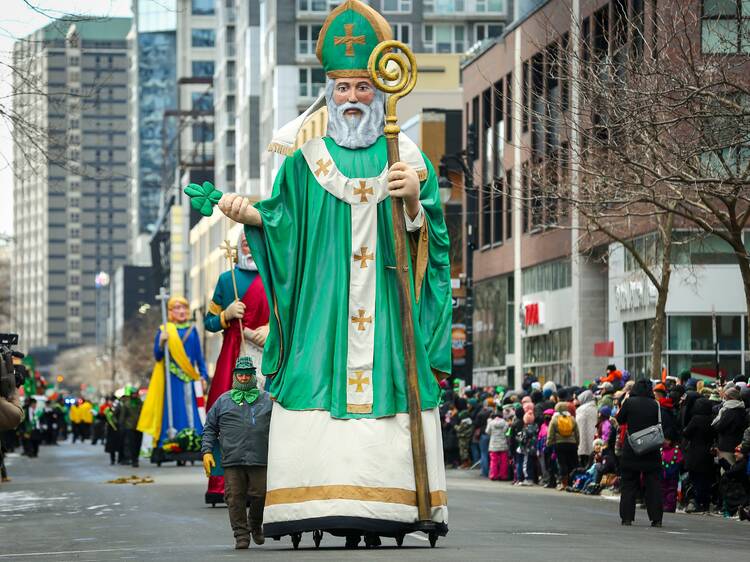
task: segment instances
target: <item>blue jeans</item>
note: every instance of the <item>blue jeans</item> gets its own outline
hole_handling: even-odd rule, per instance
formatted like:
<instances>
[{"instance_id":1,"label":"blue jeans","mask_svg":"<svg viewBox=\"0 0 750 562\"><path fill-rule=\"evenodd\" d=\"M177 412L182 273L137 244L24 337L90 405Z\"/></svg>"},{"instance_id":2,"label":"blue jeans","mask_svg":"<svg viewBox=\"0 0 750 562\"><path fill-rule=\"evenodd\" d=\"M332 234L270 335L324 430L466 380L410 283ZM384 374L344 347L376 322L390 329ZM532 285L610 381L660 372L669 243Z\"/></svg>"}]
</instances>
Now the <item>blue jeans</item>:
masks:
<instances>
[{"instance_id":1,"label":"blue jeans","mask_svg":"<svg viewBox=\"0 0 750 562\"><path fill-rule=\"evenodd\" d=\"M481 475L487 478L489 475L489 469L490 465L489 454L489 445L490 439L489 435L484 433L480 436L480 440L479 447L480 445Z\"/></svg>"},{"instance_id":2,"label":"blue jeans","mask_svg":"<svg viewBox=\"0 0 750 562\"><path fill-rule=\"evenodd\" d=\"M471 444L470 452L472 465L480 460L480 447L479 443L476 443L472 441Z\"/></svg>"}]
</instances>

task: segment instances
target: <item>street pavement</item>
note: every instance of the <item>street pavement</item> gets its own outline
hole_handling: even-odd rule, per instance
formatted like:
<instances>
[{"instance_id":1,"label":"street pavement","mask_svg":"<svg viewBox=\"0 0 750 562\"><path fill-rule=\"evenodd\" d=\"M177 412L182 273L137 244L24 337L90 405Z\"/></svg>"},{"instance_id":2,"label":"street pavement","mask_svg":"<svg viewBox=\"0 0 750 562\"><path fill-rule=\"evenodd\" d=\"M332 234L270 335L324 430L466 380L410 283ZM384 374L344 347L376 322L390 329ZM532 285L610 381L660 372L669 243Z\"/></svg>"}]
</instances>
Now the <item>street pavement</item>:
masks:
<instances>
[{"instance_id":1,"label":"street pavement","mask_svg":"<svg viewBox=\"0 0 750 562\"><path fill-rule=\"evenodd\" d=\"M226 508L203 505L205 482L200 466L142 465L139 469L111 466L101 447L87 443L67 444L42 448L37 460L13 455L6 459L13 482L0 485L0 560L89 561L119 560L204 561L217 559L294 561L363 560L422 560L429 561L520 560L524 562L559 560L661 560L680 561L714 559L747 560L750 549L750 523L710 516L666 514L663 529L650 528L644 511L639 511L634 527L620 527L617 502L612 499L576 495L539 488L516 487L480 479L476 471L448 471L450 531L432 550L423 535L408 535L401 549L389 538L380 549L343 550L343 539L325 535L320 549L314 549L311 533L304 536L299 551L293 551L289 537L244 551L234 551ZM152 484L111 484L106 481L132 475L154 478Z\"/></svg>"}]
</instances>

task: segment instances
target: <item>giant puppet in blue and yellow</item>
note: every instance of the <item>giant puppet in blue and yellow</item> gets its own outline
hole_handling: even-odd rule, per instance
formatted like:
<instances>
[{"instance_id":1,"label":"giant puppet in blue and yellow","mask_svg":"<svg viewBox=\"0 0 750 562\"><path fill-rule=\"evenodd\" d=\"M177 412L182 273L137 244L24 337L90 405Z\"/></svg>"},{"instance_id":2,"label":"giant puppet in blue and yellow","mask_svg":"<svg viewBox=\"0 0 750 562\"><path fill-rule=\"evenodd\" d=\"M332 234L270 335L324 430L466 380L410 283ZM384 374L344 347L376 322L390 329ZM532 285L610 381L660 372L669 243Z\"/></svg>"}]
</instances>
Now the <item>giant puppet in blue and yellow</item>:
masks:
<instances>
[{"instance_id":1,"label":"giant puppet in blue and yellow","mask_svg":"<svg viewBox=\"0 0 750 562\"><path fill-rule=\"evenodd\" d=\"M288 156L279 168L270 198L256 203L241 195L223 194L217 205L226 216L246 225L246 234L272 310L262 364L267 389L274 401L270 432L267 491L264 516L265 535L274 537L324 529L346 535L350 547L360 542L362 534L370 545L378 544L377 536L398 536L427 528L447 533L447 497L440 422L438 379L449 375L451 367L451 308L449 242L435 171L418 146L404 134L395 138L401 159L389 164L385 123L385 96L371 79L367 62L393 37L389 23L376 11L359 0L346 0L330 13L320 31L316 51L328 78L325 92L307 112L275 132L270 149ZM401 291L395 240L392 202L401 198L410 256L399 270L408 272L406 296ZM293 150L298 131L316 108L328 108L327 134ZM416 362L408 387L403 348L411 338ZM424 438L424 454L412 454L412 437ZM415 320L413 327L402 321L401 298ZM427 501L414 490L428 479ZM416 472L417 460L424 461L425 471ZM423 435L411 432L421 420ZM419 408L409 413L409 402ZM411 401L416 389L419 401Z\"/></svg>"},{"instance_id":2,"label":"giant puppet in blue and yellow","mask_svg":"<svg viewBox=\"0 0 750 562\"><path fill-rule=\"evenodd\" d=\"M206 415L204 391L208 376L198 334L189 318L189 303L184 297L174 296L168 300L168 320L166 326L161 326L155 335L154 352L155 363L146 397L139 419L137 429L153 438L153 447L160 447L165 441L184 429L194 429L198 434L202 433ZM168 380L165 375L165 346L169 348Z\"/></svg>"}]
</instances>

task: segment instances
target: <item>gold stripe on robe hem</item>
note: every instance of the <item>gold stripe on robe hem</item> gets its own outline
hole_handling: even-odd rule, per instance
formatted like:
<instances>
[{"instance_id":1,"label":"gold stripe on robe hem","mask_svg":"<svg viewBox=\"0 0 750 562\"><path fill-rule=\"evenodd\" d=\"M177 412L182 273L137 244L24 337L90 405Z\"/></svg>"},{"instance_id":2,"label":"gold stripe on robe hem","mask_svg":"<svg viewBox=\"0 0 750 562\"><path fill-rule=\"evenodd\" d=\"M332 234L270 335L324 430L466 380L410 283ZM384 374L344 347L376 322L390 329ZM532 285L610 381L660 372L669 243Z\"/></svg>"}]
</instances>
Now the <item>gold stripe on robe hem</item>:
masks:
<instances>
[{"instance_id":1,"label":"gold stripe on robe hem","mask_svg":"<svg viewBox=\"0 0 750 562\"><path fill-rule=\"evenodd\" d=\"M377 488L349 485L323 485L297 488L283 488L267 491L265 505L293 504L311 501L342 500L365 501L398 504L417 507L416 491L398 488ZM431 507L447 506L447 493L439 490L430 492Z\"/></svg>"}]
</instances>

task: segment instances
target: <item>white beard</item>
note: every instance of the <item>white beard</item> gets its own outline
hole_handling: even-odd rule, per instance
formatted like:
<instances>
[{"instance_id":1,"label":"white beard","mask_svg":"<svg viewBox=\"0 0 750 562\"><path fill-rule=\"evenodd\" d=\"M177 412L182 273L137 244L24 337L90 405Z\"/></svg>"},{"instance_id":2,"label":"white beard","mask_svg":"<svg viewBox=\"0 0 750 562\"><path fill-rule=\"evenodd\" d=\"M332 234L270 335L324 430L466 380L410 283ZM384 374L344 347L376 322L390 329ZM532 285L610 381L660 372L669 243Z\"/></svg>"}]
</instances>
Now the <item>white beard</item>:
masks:
<instances>
[{"instance_id":1,"label":"white beard","mask_svg":"<svg viewBox=\"0 0 750 562\"><path fill-rule=\"evenodd\" d=\"M248 271L258 271L257 267L250 253L246 255L242 253L242 244L245 239L245 235L242 231L237 242L237 265L240 269Z\"/></svg>"},{"instance_id":2,"label":"white beard","mask_svg":"<svg viewBox=\"0 0 750 562\"><path fill-rule=\"evenodd\" d=\"M365 148L375 143L379 137L383 135L384 121L384 96L382 92L376 89L374 101L369 105L346 102L337 106L333 100L333 92L335 80L329 79L326 86L326 101L328 112L328 120L327 133L338 146L351 149ZM348 117L344 115L345 110L355 108L361 111L361 117Z\"/></svg>"}]
</instances>

